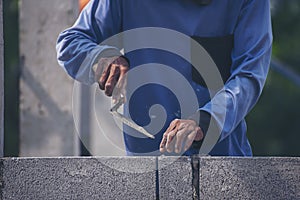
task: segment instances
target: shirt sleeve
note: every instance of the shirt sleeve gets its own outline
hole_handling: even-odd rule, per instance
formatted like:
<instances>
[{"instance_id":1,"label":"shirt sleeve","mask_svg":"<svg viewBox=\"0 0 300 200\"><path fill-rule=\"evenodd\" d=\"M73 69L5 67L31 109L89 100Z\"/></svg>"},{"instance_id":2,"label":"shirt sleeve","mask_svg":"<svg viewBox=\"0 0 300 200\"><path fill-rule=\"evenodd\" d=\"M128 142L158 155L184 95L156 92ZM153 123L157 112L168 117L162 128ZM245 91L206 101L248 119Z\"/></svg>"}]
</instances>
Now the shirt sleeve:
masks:
<instances>
[{"instance_id":1,"label":"shirt sleeve","mask_svg":"<svg viewBox=\"0 0 300 200\"><path fill-rule=\"evenodd\" d=\"M117 0L112 1L108 0L91 0L80 14L77 20L72 27L69 28L60 33L58 37L56 46L58 62L71 77L85 84L91 84L95 83L94 72L91 67L97 62L100 57L121 55L119 50L116 46L102 45L99 44L111 36L120 32L121 28L121 3Z\"/></svg>"},{"instance_id":2,"label":"shirt sleeve","mask_svg":"<svg viewBox=\"0 0 300 200\"><path fill-rule=\"evenodd\" d=\"M271 54L272 38L272 33L269 0L245 0L244 4L241 9L240 13L234 32L234 45L232 53L232 59L231 74L229 78L226 82L223 89L218 92L204 107L200 108L200 112L209 114L216 125L221 131L219 141L221 141L234 131L234 130L245 117L257 102L264 86L269 68Z\"/></svg>"}]
</instances>

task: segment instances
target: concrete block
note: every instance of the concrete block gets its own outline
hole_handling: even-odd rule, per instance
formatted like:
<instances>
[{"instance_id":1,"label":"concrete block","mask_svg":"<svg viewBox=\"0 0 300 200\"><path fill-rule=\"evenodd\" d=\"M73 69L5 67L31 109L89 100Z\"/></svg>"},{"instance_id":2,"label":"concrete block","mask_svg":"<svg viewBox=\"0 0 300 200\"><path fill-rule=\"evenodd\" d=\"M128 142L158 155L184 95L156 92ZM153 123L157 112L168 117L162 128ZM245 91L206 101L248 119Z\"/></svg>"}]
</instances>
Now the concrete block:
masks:
<instances>
[{"instance_id":1,"label":"concrete block","mask_svg":"<svg viewBox=\"0 0 300 200\"><path fill-rule=\"evenodd\" d=\"M113 157L62 157L58 158L6 158L0 159L0 199L156 199L158 193L160 199L196 199L193 187L196 176L191 164L190 158L186 157ZM199 181L200 199L300 199L300 158L278 158L274 157L268 158L208 157L200 157Z\"/></svg>"},{"instance_id":2,"label":"concrete block","mask_svg":"<svg viewBox=\"0 0 300 200\"><path fill-rule=\"evenodd\" d=\"M1 167L2 171L1 178L2 199L36 199L126 199L156 199L155 173L156 162L154 157L132 157L128 158L110 157L65 157L63 158L11 158L1 159Z\"/></svg>"},{"instance_id":3,"label":"concrete block","mask_svg":"<svg viewBox=\"0 0 300 200\"><path fill-rule=\"evenodd\" d=\"M205 157L200 159L200 199L300 199L300 158L259 157L251 158L228 158L215 157L207 158Z\"/></svg>"},{"instance_id":4,"label":"concrete block","mask_svg":"<svg viewBox=\"0 0 300 200\"><path fill-rule=\"evenodd\" d=\"M192 173L191 162L190 158L186 157L159 157L158 159L159 191L160 199L193 199L192 178Z\"/></svg>"}]
</instances>

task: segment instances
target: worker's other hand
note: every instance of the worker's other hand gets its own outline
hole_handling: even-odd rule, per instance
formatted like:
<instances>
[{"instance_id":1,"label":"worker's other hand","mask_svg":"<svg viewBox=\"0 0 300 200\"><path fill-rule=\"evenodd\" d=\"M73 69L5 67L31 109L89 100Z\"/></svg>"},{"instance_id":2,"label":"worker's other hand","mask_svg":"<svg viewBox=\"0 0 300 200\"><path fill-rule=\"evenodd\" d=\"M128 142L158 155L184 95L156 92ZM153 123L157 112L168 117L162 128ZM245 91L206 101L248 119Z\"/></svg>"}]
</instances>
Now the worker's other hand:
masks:
<instances>
[{"instance_id":1,"label":"worker's other hand","mask_svg":"<svg viewBox=\"0 0 300 200\"><path fill-rule=\"evenodd\" d=\"M166 152L166 151L170 153L174 152L178 154L179 153L183 151L184 152L192 145L193 141L199 141L203 139L204 135L201 129L194 120L193 120L174 119L176 120L173 120L168 128L164 134L162 140L160 144L160 152L162 153Z\"/></svg>"},{"instance_id":2,"label":"worker's other hand","mask_svg":"<svg viewBox=\"0 0 300 200\"><path fill-rule=\"evenodd\" d=\"M129 68L129 64L125 58L121 56L115 56L113 57L99 58L97 69L95 71L95 76L101 90L104 90L105 94L110 97L111 95L112 97L114 102L118 101L122 96L125 98L126 76L126 72L127 72Z\"/></svg>"}]
</instances>

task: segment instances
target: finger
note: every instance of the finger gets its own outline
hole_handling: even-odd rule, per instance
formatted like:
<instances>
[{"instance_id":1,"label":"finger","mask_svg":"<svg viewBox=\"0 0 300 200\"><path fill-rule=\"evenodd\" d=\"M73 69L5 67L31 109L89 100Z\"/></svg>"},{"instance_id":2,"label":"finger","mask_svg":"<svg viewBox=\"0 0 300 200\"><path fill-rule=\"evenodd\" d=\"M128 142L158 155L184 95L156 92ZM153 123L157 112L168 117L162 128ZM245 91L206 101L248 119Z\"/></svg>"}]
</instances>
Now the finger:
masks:
<instances>
[{"instance_id":1,"label":"finger","mask_svg":"<svg viewBox=\"0 0 300 200\"><path fill-rule=\"evenodd\" d=\"M175 126L174 129L169 132L167 136L167 145L170 144L176 135L178 131L178 126Z\"/></svg>"},{"instance_id":2,"label":"finger","mask_svg":"<svg viewBox=\"0 0 300 200\"><path fill-rule=\"evenodd\" d=\"M121 65L127 67L129 67L129 64L126 59L122 56L121 56L117 58L113 61L114 64Z\"/></svg>"},{"instance_id":3,"label":"finger","mask_svg":"<svg viewBox=\"0 0 300 200\"><path fill-rule=\"evenodd\" d=\"M162 142L161 140L160 147L160 152L163 153L166 151L166 145L168 138L168 136L169 132L173 130L179 122L179 121L180 120L176 119L172 121L166 131L163 135Z\"/></svg>"},{"instance_id":4,"label":"finger","mask_svg":"<svg viewBox=\"0 0 300 200\"><path fill-rule=\"evenodd\" d=\"M170 132L169 133L167 136L167 138L166 147L165 147L168 152L170 153L174 151L176 139L174 139L177 133L178 130L175 126L174 130L173 130Z\"/></svg>"},{"instance_id":5,"label":"finger","mask_svg":"<svg viewBox=\"0 0 300 200\"><path fill-rule=\"evenodd\" d=\"M176 137L175 149L175 153L180 153L182 149L184 139L186 138L191 131L187 128L186 127L182 129L177 132Z\"/></svg>"},{"instance_id":6,"label":"finger","mask_svg":"<svg viewBox=\"0 0 300 200\"><path fill-rule=\"evenodd\" d=\"M176 142L174 146L175 146L175 153L180 153L180 152L182 149L182 145L183 141L186 137L190 131L188 129L189 126L188 125L185 121L186 120L181 120L180 124L178 124L178 130L176 136Z\"/></svg>"},{"instance_id":7,"label":"finger","mask_svg":"<svg viewBox=\"0 0 300 200\"><path fill-rule=\"evenodd\" d=\"M110 73L105 84L105 94L108 96L112 96L112 93L115 86L119 78L120 72L120 70L118 65L112 65L110 71Z\"/></svg>"},{"instance_id":8,"label":"finger","mask_svg":"<svg viewBox=\"0 0 300 200\"><path fill-rule=\"evenodd\" d=\"M121 97L121 89L119 85L117 84L119 83L117 83L113 90L112 95L112 99L114 104L120 101L122 97L123 98L125 96L122 95ZM126 102L124 100L124 99L122 99L123 102L122 103Z\"/></svg>"},{"instance_id":9,"label":"finger","mask_svg":"<svg viewBox=\"0 0 300 200\"><path fill-rule=\"evenodd\" d=\"M182 123L178 124L178 130L185 129L189 124L188 125L187 120L181 120L181 122Z\"/></svg>"},{"instance_id":10,"label":"finger","mask_svg":"<svg viewBox=\"0 0 300 200\"><path fill-rule=\"evenodd\" d=\"M170 131L174 130L174 129L178 124L179 122L180 124L180 120L178 119L174 119L170 124L167 130L166 129L166 133L170 132Z\"/></svg>"},{"instance_id":11,"label":"finger","mask_svg":"<svg viewBox=\"0 0 300 200\"><path fill-rule=\"evenodd\" d=\"M121 97L122 95L125 103L126 101L126 94L127 80L127 74L125 74L122 78L121 82L120 95Z\"/></svg>"},{"instance_id":12,"label":"finger","mask_svg":"<svg viewBox=\"0 0 300 200\"><path fill-rule=\"evenodd\" d=\"M165 146L167 141L167 134L164 134L162 140L160 144L160 152L163 153L164 153L166 149L165 150Z\"/></svg>"},{"instance_id":13,"label":"finger","mask_svg":"<svg viewBox=\"0 0 300 200\"><path fill-rule=\"evenodd\" d=\"M104 67L103 64L104 60L102 59L101 58L98 62L97 67L95 68L93 68L95 75L95 79L98 83L100 78L100 77L103 72Z\"/></svg>"},{"instance_id":14,"label":"finger","mask_svg":"<svg viewBox=\"0 0 300 200\"><path fill-rule=\"evenodd\" d=\"M196 130L196 135L194 140L197 141L199 141L203 139L204 135L202 129L199 127L197 127Z\"/></svg>"},{"instance_id":15,"label":"finger","mask_svg":"<svg viewBox=\"0 0 300 200\"><path fill-rule=\"evenodd\" d=\"M184 151L187 151L189 149L193 142L197 132L195 131L197 130L193 130L186 138L184 149Z\"/></svg>"},{"instance_id":16,"label":"finger","mask_svg":"<svg viewBox=\"0 0 300 200\"><path fill-rule=\"evenodd\" d=\"M126 66L120 66L120 75L117 83L114 90L113 91L112 97L113 101L118 102L122 97L124 102L122 103L126 102L126 91L127 79L127 75L128 67Z\"/></svg>"},{"instance_id":17,"label":"finger","mask_svg":"<svg viewBox=\"0 0 300 200\"><path fill-rule=\"evenodd\" d=\"M121 85L120 83L121 87L123 83L125 83L127 79L127 76L126 76L129 69L127 66L120 65L120 73L119 82L122 83Z\"/></svg>"},{"instance_id":18,"label":"finger","mask_svg":"<svg viewBox=\"0 0 300 200\"><path fill-rule=\"evenodd\" d=\"M98 83L99 83L99 87L102 91L103 90L105 89L105 85L109 76L111 65L110 65L106 67L102 73L100 77Z\"/></svg>"}]
</instances>

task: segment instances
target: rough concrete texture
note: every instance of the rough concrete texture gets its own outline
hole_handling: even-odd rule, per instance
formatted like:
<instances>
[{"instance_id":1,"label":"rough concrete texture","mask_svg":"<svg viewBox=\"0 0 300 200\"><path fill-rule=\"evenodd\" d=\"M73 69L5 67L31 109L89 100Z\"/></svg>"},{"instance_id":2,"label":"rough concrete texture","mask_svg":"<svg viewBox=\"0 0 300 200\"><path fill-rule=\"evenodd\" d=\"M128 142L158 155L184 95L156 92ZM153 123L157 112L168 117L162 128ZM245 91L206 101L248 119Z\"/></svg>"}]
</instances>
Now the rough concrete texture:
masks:
<instances>
[{"instance_id":1,"label":"rough concrete texture","mask_svg":"<svg viewBox=\"0 0 300 200\"><path fill-rule=\"evenodd\" d=\"M3 4L2 0L0 0L0 157L4 156L3 155L4 143L4 103L4 54L3 50L4 45L3 38L3 13L2 4Z\"/></svg>"},{"instance_id":2,"label":"rough concrete texture","mask_svg":"<svg viewBox=\"0 0 300 200\"><path fill-rule=\"evenodd\" d=\"M209 158L200 158L200 199L300 199L300 158L284 158L274 157L270 158L266 157L252 158L218 158L213 157Z\"/></svg>"},{"instance_id":3,"label":"rough concrete texture","mask_svg":"<svg viewBox=\"0 0 300 200\"><path fill-rule=\"evenodd\" d=\"M174 157L125 157L62 157L60 158L8 158L0 159L0 199L123 199L156 199L156 195L159 193L159 199L195 199L192 183L193 175L191 161L187 156L182 158ZM200 157L200 199L300 199L300 158L248 158ZM157 177L159 181L159 191L156 192ZM155 170L158 165L158 178Z\"/></svg>"},{"instance_id":4,"label":"rough concrete texture","mask_svg":"<svg viewBox=\"0 0 300 200\"><path fill-rule=\"evenodd\" d=\"M23 158L1 159L2 179L1 178L2 188L2 199L11 199L15 200L22 199L36 200L53 199L156 199L155 176L155 158L121 158L97 157L85 158L81 158ZM107 166L115 166L123 171L117 170Z\"/></svg>"},{"instance_id":5,"label":"rough concrete texture","mask_svg":"<svg viewBox=\"0 0 300 200\"><path fill-rule=\"evenodd\" d=\"M158 157L159 183L159 193L160 199L193 199L192 178L192 173L191 162L190 158L186 157Z\"/></svg>"}]
</instances>

